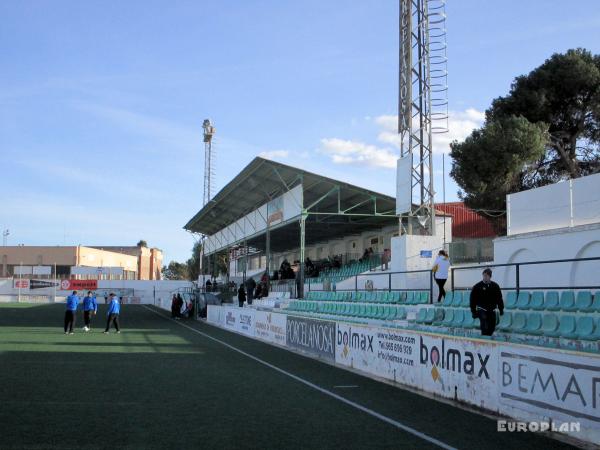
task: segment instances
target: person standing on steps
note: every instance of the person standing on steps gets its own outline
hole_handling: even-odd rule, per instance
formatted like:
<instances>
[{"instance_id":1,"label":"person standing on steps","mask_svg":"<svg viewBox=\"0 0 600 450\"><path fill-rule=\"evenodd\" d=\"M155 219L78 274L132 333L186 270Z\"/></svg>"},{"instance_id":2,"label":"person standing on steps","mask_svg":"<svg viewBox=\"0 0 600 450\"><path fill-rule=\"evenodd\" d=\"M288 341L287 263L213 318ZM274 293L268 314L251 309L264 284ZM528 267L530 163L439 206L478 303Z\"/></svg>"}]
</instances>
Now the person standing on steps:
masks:
<instances>
[{"instance_id":1,"label":"person standing on steps","mask_svg":"<svg viewBox=\"0 0 600 450\"><path fill-rule=\"evenodd\" d=\"M438 286L439 290L437 302L439 303L446 294L444 287L446 282L447 282L450 265L450 261L448 255L446 251L442 249L439 251L432 270L435 281Z\"/></svg>"},{"instance_id":2,"label":"person standing on steps","mask_svg":"<svg viewBox=\"0 0 600 450\"><path fill-rule=\"evenodd\" d=\"M473 286L470 296L470 307L472 314L472 318L480 318L480 325L482 336L492 336L495 330L496 322L496 316L495 309L499 309L499 314L502 316L504 312L504 305L501 290L497 283L491 281L492 273L492 269L485 268L482 273L483 280Z\"/></svg>"}]
</instances>

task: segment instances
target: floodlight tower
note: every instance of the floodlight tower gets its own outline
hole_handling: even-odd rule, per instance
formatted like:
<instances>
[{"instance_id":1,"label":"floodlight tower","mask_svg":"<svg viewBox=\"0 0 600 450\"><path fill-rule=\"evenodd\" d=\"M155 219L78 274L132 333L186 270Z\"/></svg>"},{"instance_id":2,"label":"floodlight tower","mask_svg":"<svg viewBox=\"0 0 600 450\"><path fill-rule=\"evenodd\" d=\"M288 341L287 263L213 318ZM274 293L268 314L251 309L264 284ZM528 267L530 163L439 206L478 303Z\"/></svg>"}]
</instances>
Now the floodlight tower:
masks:
<instances>
[{"instance_id":1,"label":"floodlight tower","mask_svg":"<svg viewBox=\"0 0 600 450\"><path fill-rule=\"evenodd\" d=\"M216 130L212 125L210 119L205 119L202 126L204 132L205 154L204 177L204 185L203 206L205 206L210 200L212 196L212 181L214 174L212 144L212 140Z\"/></svg>"},{"instance_id":2,"label":"floodlight tower","mask_svg":"<svg viewBox=\"0 0 600 450\"><path fill-rule=\"evenodd\" d=\"M442 133L448 130L448 117L446 57L445 0L400 0L399 29L400 46L399 51L399 99L398 132L400 136L401 157L398 161L397 182L397 203L396 212L401 217L408 217L408 234L413 234L413 226L416 219L429 235L435 235L435 224L432 133Z\"/></svg>"}]
</instances>

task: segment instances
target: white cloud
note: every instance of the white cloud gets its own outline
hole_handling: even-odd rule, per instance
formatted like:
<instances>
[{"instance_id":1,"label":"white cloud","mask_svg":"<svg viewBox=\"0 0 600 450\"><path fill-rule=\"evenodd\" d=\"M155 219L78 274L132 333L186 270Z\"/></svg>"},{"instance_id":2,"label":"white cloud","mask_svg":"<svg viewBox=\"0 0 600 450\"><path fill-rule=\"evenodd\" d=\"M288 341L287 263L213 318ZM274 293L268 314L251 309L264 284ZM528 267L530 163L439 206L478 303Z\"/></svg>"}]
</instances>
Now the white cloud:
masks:
<instances>
[{"instance_id":1,"label":"white cloud","mask_svg":"<svg viewBox=\"0 0 600 450\"><path fill-rule=\"evenodd\" d=\"M448 133L433 134L433 141L434 153L449 153L450 149L449 144L455 140L462 141L471 133L473 129L481 127L485 118L485 113L472 108L463 111L450 111L448 121ZM400 140L397 131L397 115L382 115L375 118L375 122L381 129L377 137L377 141L387 144L400 148Z\"/></svg>"},{"instance_id":2,"label":"white cloud","mask_svg":"<svg viewBox=\"0 0 600 450\"><path fill-rule=\"evenodd\" d=\"M258 156L259 156L266 159L281 159L288 158L289 156L289 151L285 150L273 150L271 151L266 151L260 152Z\"/></svg>"},{"instance_id":3,"label":"white cloud","mask_svg":"<svg viewBox=\"0 0 600 450\"><path fill-rule=\"evenodd\" d=\"M336 138L326 138L321 140L320 152L329 156L335 164L356 164L365 165L373 167L395 168L396 164L397 155L388 148L381 148L358 141L345 140Z\"/></svg>"}]
</instances>

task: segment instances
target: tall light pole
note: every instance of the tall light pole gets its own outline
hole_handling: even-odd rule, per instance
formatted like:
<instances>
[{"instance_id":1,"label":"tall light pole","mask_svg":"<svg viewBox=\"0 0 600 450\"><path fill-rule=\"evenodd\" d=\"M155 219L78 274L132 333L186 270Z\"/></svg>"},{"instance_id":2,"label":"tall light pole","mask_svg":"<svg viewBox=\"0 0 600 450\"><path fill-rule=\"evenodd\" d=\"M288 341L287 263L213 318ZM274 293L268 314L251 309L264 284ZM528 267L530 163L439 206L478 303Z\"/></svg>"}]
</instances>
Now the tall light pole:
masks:
<instances>
[{"instance_id":1,"label":"tall light pole","mask_svg":"<svg viewBox=\"0 0 600 450\"><path fill-rule=\"evenodd\" d=\"M204 177L203 207L206 206L211 199L212 195L212 186L214 174L214 168L213 164L214 160L214 156L212 148L212 140L216 130L209 119L205 119L203 122L203 138L205 146ZM200 274L203 275L203 260L205 252L204 245L207 237L203 235L201 239L200 266ZM204 285L204 277L202 276L202 281Z\"/></svg>"},{"instance_id":2,"label":"tall light pole","mask_svg":"<svg viewBox=\"0 0 600 450\"><path fill-rule=\"evenodd\" d=\"M401 155L398 161L397 182L397 214L402 217L408 216L408 233L413 234L413 226L417 223L431 235L435 235L434 185L432 133L443 133L448 131L448 113L446 55L445 0L400 0L399 30L400 36L399 59L399 103L398 126Z\"/></svg>"},{"instance_id":3,"label":"tall light pole","mask_svg":"<svg viewBox=\"0 0 600 450\"><path fill-rule=\"evenodd\" d=\"M7 246L7 239L10 234L9 229L5 229L2 234L3 236L3 246Z\"/></svg>"}]
</instances>

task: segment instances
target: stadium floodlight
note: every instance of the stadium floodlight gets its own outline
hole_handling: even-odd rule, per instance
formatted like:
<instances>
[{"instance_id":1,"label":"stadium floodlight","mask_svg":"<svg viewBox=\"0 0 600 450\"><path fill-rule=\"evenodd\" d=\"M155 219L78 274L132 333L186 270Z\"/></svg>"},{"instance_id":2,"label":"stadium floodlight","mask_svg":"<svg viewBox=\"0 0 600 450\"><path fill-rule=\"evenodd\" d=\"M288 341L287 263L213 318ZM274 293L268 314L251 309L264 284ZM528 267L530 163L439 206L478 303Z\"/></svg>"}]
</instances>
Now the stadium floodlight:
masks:
<instances>
[{"instance_id":1,"label":"stadium floodlight","mask_svg":"<svg viewBox=\"0 0 600 450\"><path fill-rule=\"evenodd\" d=\"M7 246L7 239L10 234L9 229L5 229L3 232L3 246Z\"/></svg>"}]
</instances>

